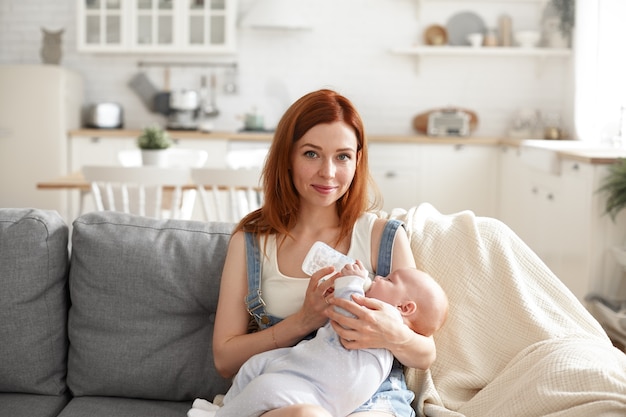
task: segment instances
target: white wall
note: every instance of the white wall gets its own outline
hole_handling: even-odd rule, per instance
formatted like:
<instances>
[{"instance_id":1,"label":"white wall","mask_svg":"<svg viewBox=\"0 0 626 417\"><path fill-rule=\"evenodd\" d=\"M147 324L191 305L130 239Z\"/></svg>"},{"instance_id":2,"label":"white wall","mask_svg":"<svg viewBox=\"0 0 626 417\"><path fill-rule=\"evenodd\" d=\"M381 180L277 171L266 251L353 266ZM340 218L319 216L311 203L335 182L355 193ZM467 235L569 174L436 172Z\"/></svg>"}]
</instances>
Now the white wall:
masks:
<instances>
[{"instance_id":1,"label":"white wall","mask_svg":"<svg viewBox=\"0 0 626 417\"><path fill-rule=\"evenodd\" d=\"M518 108L530 107L545 111L559 111L563 116L567 127L571 126L572 98L570 61L552 57L544 61L520 57L434 57L417 59L412 57L389 54L391 47L408 46L421 39L421 33L429 23L444 24L453 13L462 10L473 10L480 14L489 26L495 26L497 18L503 12L511 13L516 29L538 28L540 10L537 4L503 0L499 2L476 2L469 0L425 2L419 10L417 0L299 0L307 7L314 26L313 31L301 32L239 30L238 75L239 93L229 96L220 91L216 102L222 113L216 123L216 130L240 128L241 124L236 115L245 113L255 106L263 113L269 126L274 125L286 107L303 93L322 87L334 88L350 97L360 110L370 134L412 134L412 119L416 114L434 107L453 105L474 109L481 119L476 135L504 136ZM104 55L76 53L75 0L0 0L0 63L40 63L41 26L53 31L64 27L62 65L80 72L86 79L86 103L108 100L119 101L125 108L127 128L138 128L155 121L164 123L164 119L147 111L126 83L138 70L138 60L169 60L173 56ZM187 68L172 68L172 88L199 87L201 74L208 74L209 69ZM162 69L149 67L146 72L155 84L162 86ZM241 15L248 10L252 0L241 0L239 7ZM180 61L199 57L176 56Z\"/></svg>"}]
</instances>

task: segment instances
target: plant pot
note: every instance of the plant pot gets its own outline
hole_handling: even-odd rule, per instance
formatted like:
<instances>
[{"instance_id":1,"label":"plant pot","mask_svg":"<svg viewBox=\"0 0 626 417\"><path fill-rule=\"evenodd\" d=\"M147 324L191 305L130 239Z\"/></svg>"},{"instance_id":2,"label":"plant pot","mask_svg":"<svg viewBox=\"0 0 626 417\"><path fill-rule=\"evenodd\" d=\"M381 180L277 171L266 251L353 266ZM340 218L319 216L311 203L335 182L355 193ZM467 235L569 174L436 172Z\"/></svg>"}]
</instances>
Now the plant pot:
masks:
<instances>
[{"instance_id":1,"label":"plant pot","mask_svg":"<svg viewBox=\"0 0 626 417\"><path fill-rule=\"evenodd\" d=\"M147 166L156 166L165 167L167 164L167 156L166 149L160 149L154 150L142 149L141 151L142 161L142 165Z\"/></svg>"}]
</instances>

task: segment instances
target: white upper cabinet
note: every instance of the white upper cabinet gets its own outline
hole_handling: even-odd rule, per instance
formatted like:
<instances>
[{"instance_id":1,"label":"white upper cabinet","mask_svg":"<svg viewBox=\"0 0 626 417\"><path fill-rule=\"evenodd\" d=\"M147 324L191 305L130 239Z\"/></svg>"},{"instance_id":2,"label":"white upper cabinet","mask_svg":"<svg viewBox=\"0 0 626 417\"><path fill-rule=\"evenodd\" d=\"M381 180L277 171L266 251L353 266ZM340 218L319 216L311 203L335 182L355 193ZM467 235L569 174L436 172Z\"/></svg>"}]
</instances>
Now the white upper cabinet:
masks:
<instances>
[{"instance_id":1,"label":"white upper cabinet","mask_svg":"<svg viewBox=\"0 0 626 417\"><path fill-rule=\"evenodd\" d=\"M78 50L84 52L172 53L234 53L236 46L236 0L78 0L77 16L78 20Z\"/></svg>"}]
</instances>

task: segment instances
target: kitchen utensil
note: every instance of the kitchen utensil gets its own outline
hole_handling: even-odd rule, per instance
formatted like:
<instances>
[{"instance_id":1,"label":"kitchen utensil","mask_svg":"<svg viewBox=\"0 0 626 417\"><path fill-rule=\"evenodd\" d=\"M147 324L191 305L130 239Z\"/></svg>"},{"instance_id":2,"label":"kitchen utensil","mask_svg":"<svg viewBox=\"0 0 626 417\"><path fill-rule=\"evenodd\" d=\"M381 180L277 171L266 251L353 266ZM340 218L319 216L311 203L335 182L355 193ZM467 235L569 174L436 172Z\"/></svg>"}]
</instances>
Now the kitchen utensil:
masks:
<instances>
[{"instance_id":1,"label":"kitchen utensil","mask_svg":"<svg viewBox=\"0 0 626 417\"><path fill-rule=\"evenodd\" d=\"M139 72L130 80L128 84L131 89L138 95L144 104L150 111L154 111L154 107L155 97L159 91L153 84L144 72Z\"/></svg>"},{"instance_id":2,"label":"kitchen utensil","mask_svg":"<svg viewBox=\"0 0 626 417\"><path fill-rule=\"evenodd\" d=\"M472 47L477 48L482 46L483 45L484 35L481 33L472 33L468 35L467 34L467 39Z\"/></svg>"},{"instance_id":3,"label":"kitchen utensil","mask_svg":"<svg viewBox=\"0 0 626 417\"><path fill-rule=\"evenodd\" d=\"M199 98L198 93L194 90L182 89L180 90L172 91L170 94L169 111L167 127L168 129L177 130L196 130L198 127L198 122Z\"/></svg>"},{"instance_id":4,"label":"kitchen utensil","mask_svg":"<svg viewBox=\"0 0 626 417\"><path fill-rule=\"evenodd\" d=\"M123 127L123 110L120 104L111 102L102 102L90 105L87 110L85 123L88 127L99 128L107 128L111 129Z\"/></svg>"},{"instance_id":5,"label":"kitchen utensil","mask_svg":"<svg viewBox=\"0 0 626 417\"><path fill-rule=\"evenodd\" d=\"M450 45L462 46L466 46L470 44L466 36L473 33L480 33L484 34L486 31L486 26L482 18L474 12L466 11L454 14L448 21L446 25Z\"/></svg>"},{"instance_id":6,"label":"kitchen utensil","mask_svg":"<svg viewBox=\"0 0 626 417\"><path fill-rule=\"evenodd\" d=\"M162 114L167 116L170 112L170 68L166 66L164 69L164 81L163 90L155 95L154 100L154 111Z\"/></svg>"},{"instance_id":7,"label":"kitchen utensil","mask_svg":"<svg viewBox=\"0 0 626 417\"><path fill-rule=\"evenodd\" d=\"M448 34L446 28L440 25L435 24L428 26L424 32L424 40L425 44L430 45L437 46L446 45L448 42Z\"/></svg>"},{"instance_id":8,"label":"kitchen utensil","mask_svg":"<svg viewBox=\"0 0 626 417\"><path fill-rule=\"evenodd\" d=\"M212 72L210 79L210 85L208 97L208 101L201 103L202 107L202 116L211 118L212 117L217 117L219 114L219 110L216 105L216 87L217 83L215 74ZM203 77L203 86L206 82L206 77Z\"/></svg>"},{"instance_id":9,"label":"kitchen utensil","mask_svg":"<svg viewBox=\"0 0 626 417\"><path fill-rule=\"evenodd\" d=\"M500 17L498 21L499 25L500 46L507 47L512 46L512 21L511 17L505 14Z\"/></svg>"},{"instance_id":10,"label":"kitchen utensil","mask_svg":"<svg viewBox=\"0 0 626 417\"><path fill-rule=\"evenodd\" d=\"M252 112L244 115L244 129L248 131L264 131L265 129L264 120L263 115L258 113L255 107Z\"/></svg>"},{"instance_id":11,"label":"kitchen utensil","mask_svg":"<svg viewBox=\"0 0 626 417\"><path fill-rule=\"evenodd\" d=\"M173 111L180 110L185 111L198 109L199 105L199 98L198 93L194 90L185 89L181 89L170 92L169 101L169 105L170 111L175 110Z\"/></svg>"},{"instance_id":12,"label":"kitchen utensil","mask_svg":"<svg viewBox=\"0 0 626 417\"><path fill-rule=\"evenodd\" d=\"M415 130L419 133L424 134L428 134L428 124L430 116L435 112L448 111L452 110L461 112L466 113L469 117L469 132L475 130L478 124L478 116L474 111L462 108L456 107L448 107L446 108L441 108L429 110L425 112L421 113L414 117L413 122L413 126Z\"/></svg>"}]
</instances>

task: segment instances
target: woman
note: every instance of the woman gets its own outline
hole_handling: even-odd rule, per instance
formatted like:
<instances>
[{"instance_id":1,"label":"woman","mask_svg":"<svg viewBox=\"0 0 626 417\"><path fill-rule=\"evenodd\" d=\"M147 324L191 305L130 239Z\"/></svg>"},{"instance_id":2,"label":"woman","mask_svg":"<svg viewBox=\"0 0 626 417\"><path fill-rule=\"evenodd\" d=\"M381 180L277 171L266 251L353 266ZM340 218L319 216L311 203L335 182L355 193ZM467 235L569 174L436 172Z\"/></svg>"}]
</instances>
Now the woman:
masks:
<instances>
[{"instance_id":1,"label":"woman","mask_svg":"<svg viewBox=\"0 0 626 417\"><path fill-rule=\"evenodd\" d=\"M230 242L222 276L213 342L213 351L217 370L225 377L233 377L246 360L257 353L295 344L315 331L329 319L346 349L385 348L403 365L427 370L434 360L435 350L433 338L419 335L394 319L393 313L378 300L358 296L354 302L332 298L332 285L336 274L329 280L320 280L330 274L339 273L331 267L322 269L308 278L301 269L303 259L315 241L322 241L354 259L359 259L370 272L377 272L378 261L392 264L392 269L416 267L406 234L401 227L391 236L392 248L388 260L380 260L378 254L388 222L370 213L368 186L371 182L367 159L367 148L362 121L350 101L332 90L319 90L303 96L288 109L278 124L263 172L264 206L246 216L236 228ZM373 398L354 412L351 416L413 416L410 404L414 394L407 390L399 363ZM265 417L298 416L330 417L326 410L313 405L300 404L266 412ZM333 311L330 305L337 305L354 314L356 318L346 317ZM250 314L257 320L260 330L249 334Z\"/></svg>"}]
</instances>

